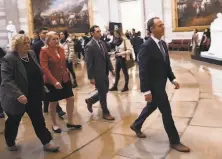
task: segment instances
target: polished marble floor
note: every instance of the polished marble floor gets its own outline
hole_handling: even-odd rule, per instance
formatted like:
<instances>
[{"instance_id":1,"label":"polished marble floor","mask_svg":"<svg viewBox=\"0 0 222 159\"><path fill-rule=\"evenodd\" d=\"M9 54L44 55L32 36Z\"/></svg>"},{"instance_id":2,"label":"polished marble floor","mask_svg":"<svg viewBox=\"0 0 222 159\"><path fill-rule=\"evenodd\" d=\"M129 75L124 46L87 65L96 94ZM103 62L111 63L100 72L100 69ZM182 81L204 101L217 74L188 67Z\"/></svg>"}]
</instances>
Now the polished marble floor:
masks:
<instances>
[{"instance_id":1,"label":"polished marble floor","mask_svg":"<svg viewBox=\"0 0 222 159\"><path fill-rule=\"evenodd\" d=\"M55 143L61 146L60 152L56 154L52 154L44 152L40 143L35 134L29 119L26 114L23 118L19 130L17 142L21 147L20 151L16 152L8 152L5 147L4 136L0 134L0 159L222 159L222 82L222 67L197 61L190 60L188 52L172 52L170 56L173 70L178 80L181 84L181 89L176 90L169 82L166 89L171 103L174 120L180 134L182 142L191 148L192 151L188 154L180 153L170 149L167 136L164 130L160 113L158 110L151 115L144 124L142 130L147 135L147 139L137 139L134 134L129 128L130 124L134 121L145 105L143 97L139 90L138 68L134 67L129 71L130 75L130 91L127 93L114 92L108 94L108 105L112 115L116 117L116 121L108 122L101 118L101 109L98 103L93 106L94 113L90 115L83 100L91 94L95 93L94 87L89 84L84 65L82 65L76 70L79 86L79 88L74 90L75 94L75 121L83 125L83 129L79 131L68 131L65 127L65 121L58 119L59 123L63 130L62 134L59 135L52 133ZM51 124L48 114L44 114L47 125L51 132ZM0 120L0 132L4 131L4 120ZM121 78L119 88L123 87L125 81ZM60 102L65 111L65 101ZM110 82L113 83L113 77L110 77Z\"/></svg>"}]
</instances>

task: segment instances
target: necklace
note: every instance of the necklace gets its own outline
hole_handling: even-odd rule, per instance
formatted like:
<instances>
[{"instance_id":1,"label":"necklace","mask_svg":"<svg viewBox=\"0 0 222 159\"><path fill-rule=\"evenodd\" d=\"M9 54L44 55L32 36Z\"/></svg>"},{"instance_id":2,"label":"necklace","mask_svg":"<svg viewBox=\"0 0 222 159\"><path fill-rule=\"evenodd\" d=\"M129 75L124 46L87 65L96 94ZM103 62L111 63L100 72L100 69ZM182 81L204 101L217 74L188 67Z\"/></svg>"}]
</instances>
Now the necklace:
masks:
<instances>
[{"instance_id":1,"label":"necklace","mask_svg":"<svg viewBox=\"0 0 222 159\"><path fill-rule=\"evenodd\" d=\"M28 56L24 58L19 57L21 58L20 59L24 61L25 62L29 62L29 57Z\"/></svg>"}]
</instances>

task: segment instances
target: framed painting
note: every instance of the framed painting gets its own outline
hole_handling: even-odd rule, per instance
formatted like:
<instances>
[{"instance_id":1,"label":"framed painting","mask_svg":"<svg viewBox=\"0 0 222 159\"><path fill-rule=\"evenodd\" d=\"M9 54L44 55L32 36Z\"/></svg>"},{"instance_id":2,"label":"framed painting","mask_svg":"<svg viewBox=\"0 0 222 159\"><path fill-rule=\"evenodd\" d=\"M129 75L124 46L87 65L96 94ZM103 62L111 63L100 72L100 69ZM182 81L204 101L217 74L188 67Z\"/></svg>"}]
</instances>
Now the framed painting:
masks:
<instances>
[{"instance_id":1,"label":"framed painting","mask_svg":"<svg viewBox=\"0 0 222 159\"><path fill-rule=\"evenodd\" d=\"M33 30L37 30L41 28L46 27L50 30L54 31L59 32L66 30L70 33L75 34L80 34L85 33L89 31L90 24L93 24L92 19L92 0L41 0L41 4L39 1L35 0L27 0L28 9L29 13L29 34L31 35L33 34Z\"/></svg>"},{"instance_id":2,"label":"framed painting","mask_svg":"<svg viewBox=\"0 0 222 159\"><path fill-rule=\"evenodd\" d=\"M195 29L197 29L201 31L210 26L210 25L216 17L217 13L221 12L222 10L222 0L172 0L173 14L173 30L174 32L181 31L191 31Z\"/></svg>"}]
</instances>

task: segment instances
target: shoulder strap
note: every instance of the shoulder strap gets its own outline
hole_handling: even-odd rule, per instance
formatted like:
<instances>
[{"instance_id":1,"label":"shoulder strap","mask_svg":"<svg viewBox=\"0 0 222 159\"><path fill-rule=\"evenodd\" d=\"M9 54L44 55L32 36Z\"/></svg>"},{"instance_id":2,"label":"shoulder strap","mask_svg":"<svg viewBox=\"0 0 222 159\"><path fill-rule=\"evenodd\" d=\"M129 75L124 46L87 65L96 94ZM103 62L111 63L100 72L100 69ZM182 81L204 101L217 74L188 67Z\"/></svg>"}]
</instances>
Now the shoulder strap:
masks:
<instances>
[{"instance_id":1,"label":"shoulder strap","mask_svg":"<svg viewBox=\"0 0 222 159\"><path fill-rule=\"evenodd\" d=\"M126 51L127 50L126 46L126 42L124 38L123 40L124 44L124 50Z\"/></svg>"}]
</instances>

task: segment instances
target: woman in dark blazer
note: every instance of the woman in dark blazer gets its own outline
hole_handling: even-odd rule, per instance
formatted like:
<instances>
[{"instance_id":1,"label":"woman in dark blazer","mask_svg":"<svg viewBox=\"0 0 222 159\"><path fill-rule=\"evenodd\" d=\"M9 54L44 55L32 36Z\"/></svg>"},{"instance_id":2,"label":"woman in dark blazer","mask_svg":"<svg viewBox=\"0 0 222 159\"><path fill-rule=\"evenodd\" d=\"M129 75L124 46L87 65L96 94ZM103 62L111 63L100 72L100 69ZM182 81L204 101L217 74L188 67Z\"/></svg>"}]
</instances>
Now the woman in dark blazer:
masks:
<instances>
[{"instance_id":1,"label":"woman in dark blazer","mask_svg":"<svg viewBox=\"0 0 222 159\"><path fill-rule=\"evenodd\" d=\"M5 53L3 49L1 47L0 49L0 66L1 68L2 59L5 55ZM5 116L3 110L1 106L1 102L0 105L0 118L4 118ZM1 82L1 74L0 76L0 84Z\"/></svg>"},{"instance_id":2,"label":"woman in dark blazer","mask_svg":"<svg viewBox=\"0 0 222 159\"><path fill-rule=\"evenodd\" d=\"M21 119L25 112L29 115L36 134L39 139L44 146L45 151L53 152L57 152L59 148L51 145L50 142L52 139L52 137L46 126L42 111L42 102L44 95L44 89L43 74L37 61L34 52L30 50L30 41L28 37L24 35L18 34L13 37L11 47L12 51L6 54L2 59L1 72L2 81L0 89L1 93L1 101L2 107L8 117L5 123L5 137L7 146L9 151L17 151L18 149L15 142L18 131L19 124Z\"/></svg>"}]
</instances>

